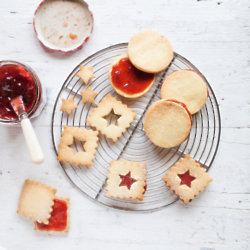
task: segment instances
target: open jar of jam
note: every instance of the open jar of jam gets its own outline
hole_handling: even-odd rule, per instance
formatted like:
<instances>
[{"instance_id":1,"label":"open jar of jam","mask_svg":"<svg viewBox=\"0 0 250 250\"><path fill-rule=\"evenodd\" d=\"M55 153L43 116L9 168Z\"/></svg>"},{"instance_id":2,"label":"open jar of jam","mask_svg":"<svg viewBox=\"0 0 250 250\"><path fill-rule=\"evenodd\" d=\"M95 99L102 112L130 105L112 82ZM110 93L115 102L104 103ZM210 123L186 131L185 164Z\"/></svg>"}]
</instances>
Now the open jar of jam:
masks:
<instances>
[{"instance_id":1,"label":"open jar of jam","mask_svg":"<svg viewBox=\"0 0 250 250\"><path fill-rule=\"evenodd\" d=\"M38 77L34 71L29 67L25 65L15 61L0 61L0 123L18 123L19 120L11 105L11 100L18 96L21 96L27 113L29 118L35 112L39 105L41 99L42 89L41 84Z\"/></svg>"}]
</instances>

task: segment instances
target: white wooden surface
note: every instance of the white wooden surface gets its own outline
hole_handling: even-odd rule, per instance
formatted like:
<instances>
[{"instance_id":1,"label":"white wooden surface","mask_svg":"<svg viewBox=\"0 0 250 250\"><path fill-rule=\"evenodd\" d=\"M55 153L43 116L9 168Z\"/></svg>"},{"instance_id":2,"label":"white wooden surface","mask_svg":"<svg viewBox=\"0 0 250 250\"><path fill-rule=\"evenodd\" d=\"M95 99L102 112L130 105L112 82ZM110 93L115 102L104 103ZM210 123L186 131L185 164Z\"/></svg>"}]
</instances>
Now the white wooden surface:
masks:
<instances>
[{"instance_id":1,"label":"white wooden surface","mask_svg":"<svg viewBox=\"0 0 250 250\"><path fill-rule=\"evenodd\" d=\"M48 52L41 47L34 34L32 24L33 13L40 0L18 0L6 1L2 0L0 4L0 59L11 59L26 63L36 70L43 84L47 89L48 99L46 107L41 116L32 122L47 156L45 162L39 166L33 165L28 156L20 129L12 127L0 127L0 219L0 249L186 249L198 249L202 250L215 249L250 249L250 158L249 153L250 143L250 0L160 0L156 1L134 0L121 1L95 0L88 1L95 18L94 34L82 49L71 55L55 55ZM86 198L70 184L56 160L52 146L50 128L52 107L60 87L67 76L75 66L87 56L109 45L127 41L134 33L145 29L158 30L169 38L177 52L186 57L200 69L211 83L219 102L222 119L222 133L219 150L210 172L213 181L201 196L185 207L180 202L152 213L142 213L124 212L104 207L94 203ZM16 214L17 202L23 182L27 177L57 187L59 195L71 197L71 228L68 236L50 236L32 231L32 222Z\"/></svg>"}]
</instances>

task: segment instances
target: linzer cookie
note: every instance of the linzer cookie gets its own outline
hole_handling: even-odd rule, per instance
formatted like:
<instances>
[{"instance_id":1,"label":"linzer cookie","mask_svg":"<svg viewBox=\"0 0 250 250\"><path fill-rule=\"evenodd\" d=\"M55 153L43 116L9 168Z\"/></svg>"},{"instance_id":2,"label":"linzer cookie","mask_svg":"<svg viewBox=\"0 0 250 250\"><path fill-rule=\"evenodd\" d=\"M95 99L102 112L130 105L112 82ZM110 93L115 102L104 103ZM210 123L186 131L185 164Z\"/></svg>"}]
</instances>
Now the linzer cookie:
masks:
<instances>
[{"instance_id":1,"label":"linzer cookie","mask_svg":"<svg viewBox=\"0 0 250 250\"><path fill-rule=\"evenodd\" d=\"M19 201L18 210L17 208L17 213L34 221L38 221L41 223L47 224L49 223L49 219L51 216L52 207L54 203L55 194L57 190L51 187L41 183L27 179L24 184L23 187Z\"/></svg>"},{"instance_id":2,"label":"linzer cookie","mask_svg":"<svg viewBox=\"0 0 250 250\"><path fill-rule=\"evenodd\" d=\"M90 129L87 129L83 128L83 129L75 127L69 127L65 126L61 136L60 141L58 148L58 152L57 150L58 155L57 159L60 161L65 162L72 164L84 166L92 166L96 151L98 139L98 132ZM84 143L82 151L78 151L76 154L73 149L74 148L69 147L74 143L74 138L78 140L83 143Z\"/></svg>"},{"instance_id":3,"label":"linzer cookie","mask_svg":"<svg viewBox=\"0 0 250 250\"><path fill-rule=\"evenodd\" d=\"M184 203L184 204L188 204L196 196L203 191L212 180L206 172L204 168L201 167L199 163L198 163L188 155L186 155L182 158L171 167L162 178L162 179L166 184Z\"/></svg>"},{"instance_id":4,"label":"linzer cookie","mask_svg":"<svg viewBox=\"0 0 250 250\"><path fill-rule=\"evenodd\" d=\"M34 221L34 230L48 232L53 232L68 233L70 224L69 207L69 198L57 197L55 197L54 201L54 205L53 205L50 219L48 224L40 223L36 221L35 223Z\"/></svg>"},{"instance_id":5,"label":"linzer cookie","mask_svg":"<svg viewBox=\"0 0 250 250\"><path fill-rule=\"evenodd\" d=\"M141 96L145 94L152 86L154 82L155 76L154 74L144 72L140 70L133 66L129 59L127 54L123 54L120 56L115 58L112 63L109 72L109 76L112 86L118 94L127 98L136 98Z\"/></svg>"},{"instance_id":6,"label":"linzer cookie","mask_svg":"<svg viewBox=\"0 0 250 250\"><path fill-rule=\"evenodd\" d=\"M67 233L69 228L69 198L55 197L56 189L41 183L27 179L24 183L19 202L17 213L18 213L34 221L35 230L50 232L62 232Z\"/></svg>"},{"instance_id":7,"label":"linzer cookie","mask_svg":"<svg viewBox=\"0 0 250 250\"><path fill-rule=\"evenodd\" d=\"M74 98L72 97L71 97L67 99L62 99L62 107L61 105L60 111L66 111L68 114L69 115L71 114L73 110L77 108L77 106L74 102Z\"/></svg>"},{"instance_id":8,"label":"linzer cookie","mask_svg":"<svg viewBox=\"0 0 250 250\"><path fill-rule=\"evenodd\" d=\"M115 142L116 142L123 132L127 131L126 130L129 126L136 116L136 114L124 104L120 101L119 101L111 95L109 93L108 95L104 97L100 103L98 105L92 112L87 119L87 123L88 121L90 123L92 127L94 127L107 137L111 139ZM120 116L117 120L116 123L118 124L109 124L105 117L109 115L112 112L117 115Z\"/></svg>"},{"instance_id":9,"label":"linzer cookie","mask_svg":"<svg viewBox=\"0 0 250 250\"><path fill-rule=\"evenodd\" d=\"M82 65L80 65L80 71L75 75L82 79L85 84L87 85L92 78L95 78L95 75L93 73L93 68L92 66L86 67L85 67Z\"/></svg>"},{"instance_id":10,"label":"linzer cookie","mask_svg":"<svg viewBox=\"0 0 250 250\"><path fill-rule=\"evenodd\" d=\"M183 142L189 135L191 129L192 123L191 116L190 114L183 104L180 103L173 100L159 100L151 105L148 109L145 115L144 125L144 129L149 139L157 146L165 148L171 148L177 146Z\"/></svg>"},{"instance_id":11,"label":"linzer cookie","mask_svg":"<svg viewBox=\"0 0 250 250\"><path fill-rule=\"evenodd\" d=\"M170 43L165 36L157 32L153 31L144 31L136 34L131 38L128 44L128 55L130 60L135 67L145 72L152 73L157 73L165 69L169 65L173 58L173 49Z\"/></svg>"},{"instance_id":12,"label":"linzer cookie","mask_svg":"<svg viewBox=\"0 0 250 250\"><path fill-rule=\"evenodd\" d=\"M146 175L147 177L146 169L146 163L135 162L127 161L111 161L111 165L109 169L107 183L107 194L106 192L107 197L111 197L124 199L143 200L143 196L145 192L146 188Z\"/></svg>"},{"instance_id":13,"label":"linzer cookie","mask_svg":"<svg viewBox=\"0 0 250 250\"><path fill-rule=\"evenodd\" d=\"M189 70L179 70L181 71L176 71L171 74L165 79L161 89L161 99L174 99L178 101L183 102L187 107L191 114L198 112L205 104L208 96L208 92L206 84L203 78L197 73L193 71Z\"/></svg>"}]
</instances>

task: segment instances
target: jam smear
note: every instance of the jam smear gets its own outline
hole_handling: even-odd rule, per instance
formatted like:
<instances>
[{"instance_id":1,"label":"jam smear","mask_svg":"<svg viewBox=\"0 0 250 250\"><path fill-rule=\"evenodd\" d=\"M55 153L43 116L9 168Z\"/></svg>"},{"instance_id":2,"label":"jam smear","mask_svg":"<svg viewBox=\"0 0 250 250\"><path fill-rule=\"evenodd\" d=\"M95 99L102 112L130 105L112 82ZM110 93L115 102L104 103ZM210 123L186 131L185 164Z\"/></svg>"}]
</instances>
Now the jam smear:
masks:
<instances>
[{"instance_id":1,"label":"jam smear","mask_svg":"<svg viewBox=\"0 0 250 250\"><path fill-rule=\"evenodd\" d=\"M178 174L178 176L181 180L180 186L181 185L185 185L189 187L191 187L191 182L196 179L196 178L190 175L189 170L187 171L183 174Z\"/></svg>"},{"instance_id":2,"label":"jam smear","mask_svg":"<svg viewBox=\"0 0 250 250\"><path fill-rule=\"evenodd\" d=\"M131 177L131 173L130 171L125 175L119 175L121 179L121 181L119 185L120 186L125 186L130 190L133 183L137 181Z\"/></svg>"},{"instance_id":3,"label":"jam smear","mask_svg":"<svg viewBox=\"0 0 250 250\"><path fill-rule=\"evenodd\" d=\"M29 72L24 68L18 65L9 64L4 66L0 67L0 118L10 120L18 118L12 107L10 103L12 99L18 96L22 96L26 112L29 112L35 102L36 98L37 88L34 80L30 72Z\"/></svg>"},{"instance_id":4,"label":"jam smear","mask_svg":"<svg viewBox=\"0 0 250 250\"><path fill-rule=\"evenodd\" d=\"M57 231L62 231L66 228L67 224L67 203L64 201L55 199L51 214L51 216L49 220L49 224L45 224L37 222L37 226L40 230Z\"/></svg>"},{"instance_id":5,"label":"jam smear","mask_svg":"<svg viewBox=\"0 0 250 250\"><path fill-rule=\"evenodd\" d=\"M111 74L112 82L116 88L128 94L135 94L143 92L151 83L154 78L154 74L144 72L139 70L133 66L128 57L126 57L121 59L118 63L113 66L112 69Z\"/></svg>"}]
</instances>

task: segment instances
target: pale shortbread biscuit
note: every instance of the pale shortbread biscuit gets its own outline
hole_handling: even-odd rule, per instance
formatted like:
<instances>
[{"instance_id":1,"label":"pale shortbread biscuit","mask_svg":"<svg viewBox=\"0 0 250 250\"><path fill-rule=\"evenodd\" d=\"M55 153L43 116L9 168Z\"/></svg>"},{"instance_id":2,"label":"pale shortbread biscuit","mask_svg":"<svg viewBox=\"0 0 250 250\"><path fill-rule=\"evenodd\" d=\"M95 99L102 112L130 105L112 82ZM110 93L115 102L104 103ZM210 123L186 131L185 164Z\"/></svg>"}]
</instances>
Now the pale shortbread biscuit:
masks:
<instances>
[{"instance_id":1,"label":"pale shortbread biscuit","mask_svg":"<svg viewBox=\"0 0 250 250\"><path fill-rule=\"evenodd\" d=\"M198 112L205 104L208 96L208 92L206 84L203 78L197 73L193 71L187 70L179 70L181 71L176 71L171 74L165 79L163 84L161 88L161 99L174 99L178 101L183 102L187 107L191 114Z\"/></svg>"},{"instance_id":2,"label":"pale shortbread biscuit","mask_svg":"<svg viewBox=\"0 0 250 250\"><path fill-rule=\"evenodd\" d=\"M109 72L109 78L112 86L117 93L122 96L128 98L137 98L145 94L150 90L154 83L155 79L155 75L151 82L146 89L139 93L131 94L125 92L115 86L112 80L112 75L111 75L113 68L113 66L117 64L120 60L124 58L128 58L128 54L126 53L125 53L121 55L113 59L113 60L110 67Z\"/></svg>"},{"instance_id":3,"label":"pale shortbread biscuit","mask_svg":"<svg viewBox=\"0 0 250 250\"><path fill-rule=\"evenodd\" d=\"M77 108L77 106L74 102L74 98L72 97L71 97L67 99L62 99L62 104L60 110L61 111L66 111L68 114L69 115L71 114L73 110Z\"/></svg>"},{"instance_id":4,"label":"pale shortbread biscuit","mask_svg":"<svg viewBox=\"0 0 250 250\"><path fill-rule=\"evenodd\" d=\"M107 183L107 191L106 196L111 197L125 199L142 200L146 189L146 179L147 175L146 168L146 163L127 161L115 161L111 160L111 165L109 169ZM125 176L129 176L128 178L132 179L132 184L129 189L126 185L123 184L122 180Z\"/></svg>"},{"instance_id":5,"label":"pale shortbread biscuit","mask_svg":"<svg viewBox=\"0 0 250 250\"><path fill-rule=\"evenodd\" d=\"M157 73L165 69L169 65L173 58L174 52L173 54L173 49L170 43L165 36L157 32L153 31L143 31L135 34L130 40L128 46L128 55L130 60L135 67L145 72L152 73Z\"/></svg>"},{"instance_id":6,"label":"pale shortbread biscuit","mask_svg":"<svg viewBox=\"0 0 250 250\"><path fill-rule=\"evenodd\" d=\"M57 153L58 155L57 159L60 161L65 162L72 164L84 166L88 166L88 167L92 166L95 156L97 146L98 138L98 132L90 129L87 129L83 128L83 129L75 127L69 127L65 126L60 139L60 143L59 144ZM83 151L80 151L76 153L75 153L73 149L69 146L73 144L75 138L84 143L83 147Z\"/></svg>"},{"instance_id":7,"label":"pale shortbread biscuit","mask_svg":"<svg viewBox=\"0 0 250 250\"><path fill-rule=\"evenodd\" d=\"M82 97L82 103L84 104L88 102L92 103L93 105L95 102L95 98L98 93L99 92L94 92L89 86L85 91L81 91L80 93Z\"/></svg>"},{"instance_id":8,"label":"pale shortbread biscuit","mask_svg":"<svg viewBox=\"0 0 250 250\"><path fill-rule=\"evenodd\" d=\"M17 211L17 213L34 221L38 221L41 223L48 224L54 202L53 201L55 197L55 194L57 190L51 187L41 183L27 179L24 184L22 190Z\"/></svg>"},{"instance_id":9,"label":"pale shortbread biscuit","mask_svg":"<svg viewBox=\"0 0 250 250\"><path fill-rule=\"evenodd\" d=\"M188 136L190 132L192 124L191 116L188 112L182 105L170 100L159 100L151 105L147 111L145 115L144 125L144 129L149 139L157 146L165 148L171 148L177 146L183 142Z\"/></svg>"},{"instance_id":10,"label":"pale shortbread biscuit","mask_svg":"<svg viewBox=\"0 0 250 250\"><path fill-rule=\"evenodd\" d=\"M64 201L67 205L67 223L65 229L61 231L56 230L52 230L42 229L38 227L37 222L34 222L34 230L37 231L49 232L62 233L68 233L70 225L70 215L69 211L70 207L69 203L70 199L69 198L59 197L55 197L54 200L59 200Z\"/></svg>"},{"instance_id":11,"label":"pale shortbread biscuit","mask_svg":"<svg viewBox=\"0 0 250 250\"><path fill-rule=\"evenodd\" d=\"M182 158L171 167L162 178L162 179L166 184L184 203L184 204L188 204L193 198L203 191L212 180L204 168L201 167L199 163L198 163L192 158L188 155L186 155ZM191 176L192 182L191 180L190 186L182 183L180 176L187 174Z\"/></svg>"},{"instance_id":12,"label":"pale shortbread biscuit","mask_svg":"<svg viewBox=\"0 0 250 250\"><path fill-rule=\"evenodd\" d=\"M91 124L92 127L94 127L109 138L116 142L123 132L127 131L126 130L129 126L136 116L136 114L124 104L120 101L119 101L110 94L108 94L108 95L104 97L97 107L93 109L92 113L90 113L89 117L88 115L87 122ZM116 115L120 115L120 117L117 121L117 125L113 124L109 125L107 119L103 118L112 112L112 109Z\"/></svg>"},{"instance_id":13,"label":"pale shortbread biscuit","mask_svg":"<svg viewBox=\"0 0 250 250\"><path fill-rule=\"evenodd\" d=\"M93 73L93 68L92 66L86 67L85 67L82 65L80 65L80 71L75 75L82 79L85 84L87 85L89 83L90 79L95 78L95 75Z\"/></svg>"}]
</instances>

